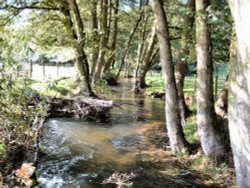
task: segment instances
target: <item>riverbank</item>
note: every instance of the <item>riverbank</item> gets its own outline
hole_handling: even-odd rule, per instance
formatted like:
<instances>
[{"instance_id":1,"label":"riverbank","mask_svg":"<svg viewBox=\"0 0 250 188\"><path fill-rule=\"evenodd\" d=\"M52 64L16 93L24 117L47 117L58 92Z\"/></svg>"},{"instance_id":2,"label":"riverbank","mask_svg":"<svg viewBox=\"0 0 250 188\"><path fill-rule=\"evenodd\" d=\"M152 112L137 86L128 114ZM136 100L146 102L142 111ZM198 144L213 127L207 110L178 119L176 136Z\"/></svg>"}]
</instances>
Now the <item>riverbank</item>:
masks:
<instances>
[{"instance_id":1,"label":"riverbank","mask_svg":"<svg viewBox=\"0 0 250 188\"><path fill-rule=\"evenodd\" d=\"M229 187L235 185L235 177L232 163L232 159L230 154L225 155L224 161L217 162L207 158L202 154L197 133L197 129L195 116L188 118L187 125L184 129L185 136L192 145L193 150L190 156L172 156L170 151L165 125L164 101L160 99L154 99L133 93L131 80L121 82L119 86L115 86L109 87L105 85L105 90L100 88L106 98L111 99L120 107L110 111L111 118L109 122L103 123L96 121L88 122L67 118L50 120L45 124L43 136L41 139L41 149L38 161L37 177L41 179L45 187L57 186L58 187L82 185L88 186L93 188L108 187L102 182L116 172L122 174L128 174L132 173L136 175L132 180L134 187L194 187ZM70 92L73 82L66 79L62 79L55 85L63 90L63 85L67 86ZM7 170L5 169L3 176L9 175L13 169L15 170L21 167L23 159ZM11 159L8 163L4 161L5 165L13 163ZM50 83L39 83L45 86ZM40 86L38 91L42 91ZM18 156L13 151L13 155ZM43 91L46 92L46 86ZM36 84L40 82L33 82Z\"/></svg>"},{"instance_id":2,"label":"riverbank","mask_svg":"<svg viewBox=\"0 0 250 188\"><path fill-rule=\"evenodd\" d=\"M45 136L42 142L43 154L40 159L40 167L38 171L41 177L45 179L44 184L46 188L47 185L60 187L69 186L73 187L77 186L97 188L110 186L101 183L114 174L118 181L118 176L124 174L136 174L136 176L128 182L132 181L134 187L214 187L220 187L233 186L235 182L234 172L230 156L225 156L224 162L214 162L203 155L200 148L196 125L194 116L188 119L188 125L184 128L184 132L187 139L193 146L193 153L188 156L172 156L169 149L169 145L165 126L164 101L159 99L154 99L134 94L132 90L132 84L129 80L128 82L123 82L118 86L109 87L110 92L106 93L106 97L113 100L116 104L121 104L121 108L115 109L111 111L111 119L108 123L88 122L77 121L69 119L53 119L46 127ZM57 151L55 148L61 148Z\"/></svg>"}]
</instances>

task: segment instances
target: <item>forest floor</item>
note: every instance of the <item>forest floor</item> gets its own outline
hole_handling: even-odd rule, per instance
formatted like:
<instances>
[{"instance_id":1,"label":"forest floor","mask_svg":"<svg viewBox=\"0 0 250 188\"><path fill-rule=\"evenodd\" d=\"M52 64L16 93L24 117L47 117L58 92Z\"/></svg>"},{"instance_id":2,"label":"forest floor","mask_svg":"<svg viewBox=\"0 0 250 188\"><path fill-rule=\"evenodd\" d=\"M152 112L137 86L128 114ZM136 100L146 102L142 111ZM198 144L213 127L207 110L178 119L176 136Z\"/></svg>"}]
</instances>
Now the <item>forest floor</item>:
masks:
<instances>
[{"instance_id":1,"label":"forest floor","mask_svg":"<svg viewBox=\"0 0 250 188\"><path fill-rule=\"evenodd\" d=\"M145 175L149 179L155 179L155 181L148 181L151 182L158 183L159 187L212 187L210 188L219 187L235 187L235 174L234 170L232 154L230 153L225 154L221 161L215 161L205 156L202 151L200 145L197 133L196 123L195 116L188 118L187 125L184 129L184 133L186 138L192 147L191 155L181 155L173 156L168 148L167 150L162 149L162 145L164 145L164 142L168 142L167 133L162 132L161 135L155 135L155 133L151 131L147 133L152 135L151 136L154 141L154 145L152 142L152 147L148 148L144 152L143 150L141 155L145 157L141 160L148 166L147 170L152 168L152 170L147 171L149 174L142 174L141 178ZM155 142L156 138L158 138L158 142ZM167 182L172 183L171 185L168 185ZM150 187L154 187L153 185Z\"/></svg>"}]
</instances>

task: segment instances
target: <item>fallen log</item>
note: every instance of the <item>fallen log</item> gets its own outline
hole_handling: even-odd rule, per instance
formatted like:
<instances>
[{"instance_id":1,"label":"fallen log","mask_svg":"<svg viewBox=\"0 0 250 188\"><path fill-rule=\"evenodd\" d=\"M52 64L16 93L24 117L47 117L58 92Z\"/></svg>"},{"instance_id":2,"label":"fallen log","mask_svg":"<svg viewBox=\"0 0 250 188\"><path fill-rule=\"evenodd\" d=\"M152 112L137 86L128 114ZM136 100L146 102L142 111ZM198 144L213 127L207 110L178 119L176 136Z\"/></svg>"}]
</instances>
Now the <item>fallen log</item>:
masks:
<instances>
[{"instance_id":1,"label":"fallen log","mask_svg":"<svg viewBox=\"0 0 250 188\"><path fill-rule=\"evenodd\" d=\"M99 107L112 108L113 104L113 101L110 101L98 99L89 98L85 98L81 100L80 101L87 104L92 105Z\"/></svg>"},{"instance_id":2,"label":"fallen log","mask_svg":"<svg viewBox=\"0 0 250 188\"><path fill-rule=\"evenodd\" d=\"M51 100L50 105L49 113L49 117L74 117L82 119L94 120L101 121L105 121L109 119L110 117L110 110L112 109L113 105L113 101L109 101L100 99L89 98L75 99L67 99L55 98Z\"/></svg>"}]
</instances>

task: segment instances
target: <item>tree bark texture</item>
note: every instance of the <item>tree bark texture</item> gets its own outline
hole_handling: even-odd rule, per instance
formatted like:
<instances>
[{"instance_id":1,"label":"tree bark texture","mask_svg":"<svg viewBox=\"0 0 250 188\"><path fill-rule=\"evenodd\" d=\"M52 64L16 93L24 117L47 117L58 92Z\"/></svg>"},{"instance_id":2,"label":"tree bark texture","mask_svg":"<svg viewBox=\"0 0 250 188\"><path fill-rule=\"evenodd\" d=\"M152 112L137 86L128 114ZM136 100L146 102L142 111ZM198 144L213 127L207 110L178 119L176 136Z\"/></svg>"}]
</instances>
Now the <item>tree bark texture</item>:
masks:
<instances>
[{"instance_id":1,"label":"tree bark texture","mask_svg":"<svg viewBox=\"0 0 250 188\"><path fill-rule=\"evenodd\" d=\"M228 90L229 88L228 83L229 85L228 80L228 75L225 81L223 89L219 96L218 100L216 101L215 108L216 114L220 116L220 117L227 118L228 108Z\"/></svg>"},{"instance_id":2,"label":"tree bark texture","mask_svg":"<svg viewBox=\"0 0 250 188\"><path fill-rule=\"evenodd\" d=\"M181 124L180 114L178 106L178 97L175 80L174 75L174 69L172 59L171 48L168 28L168 24L164 9L162 4L160 0L152 0L152 6L156 22L157 23L156 28L159 43L160 47L160 56L162 68L162 71L166 93L165 96L165 104L166 122L168 134L170 142L171 149L173 154L176 154L180 152L185 152L186 140L185 140Z\"/></svg>"},{"instance_id":3,"label":"tree bark texture","mask_svg":"<svg viewBox=\"0 0 250 188\"><path fill-rule=\"evenodd\" d=\"M231 145L233 151L235 167L236 171L237 183L237 188L246 188L250 187L250 34L249 36L250 30L249 14L250 8L250 2L247 0L240 0L236 1L232 0L229 0L231 10L235 23L235 25L237 40L235 43L235 51L239 52L235 52L236 60L231 62L230 80L229 91L229 111L228 109L230 135ZM231 56L234 54L231 52Z\"/></svg>"},{"instance_id":4,"label":"tree bark texture","mask_svg":"<svg viewBox=\"0 0 250 188\"><path fill-rule=\"evenodd\" d=\"M211 41L208 26L206 22L206 18L204 15L205 11L209 4L209 0L196 0L196 42L197 64L197 111L197 116L198 132L200 137L202 149L206 155L215 159L220 156L223 155L225 150L216 127L217 125L217 121L216 114L214 109L213 86L213 71L212 56Z\"/></svg>"}]
</instances>

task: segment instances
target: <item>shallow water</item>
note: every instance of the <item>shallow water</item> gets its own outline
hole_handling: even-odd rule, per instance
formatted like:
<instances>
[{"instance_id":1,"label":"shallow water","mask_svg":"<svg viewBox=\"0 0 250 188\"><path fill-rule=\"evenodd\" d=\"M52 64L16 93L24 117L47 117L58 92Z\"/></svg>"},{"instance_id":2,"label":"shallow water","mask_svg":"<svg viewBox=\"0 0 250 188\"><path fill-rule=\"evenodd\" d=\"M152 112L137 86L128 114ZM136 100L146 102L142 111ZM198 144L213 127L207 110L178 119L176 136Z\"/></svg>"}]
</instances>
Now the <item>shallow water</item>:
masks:
<instances>
[{"instance_id":1,"label":"shallow water","mask_svg":"<svg viewBox=\"0 0 250 188\"><path fill-rule=\"evenodd\" d=\"M85 188L92 187L116 187L113 185L102 185L101 182L115 172L126 172L130 173L139 168L143 168L138 162L141 158L141 151L147 148L156 142L155 138L151 136L164 131L165 131L164 116L164 101L157 99L145 98L142 96L135 96L132 91L132 83L126 82L117 87L111 87L111 93L107 98L114 100L121 108L116 107L111 111L112 118L110 122L104 123L88 122L71 119L50 119L46 124L45 132L41 142L42 153L39 161L38 172L40 177L42 177L44 182L43 187L49 188L60 187L70 188L75 187L81 187Z\"/></svg>"}]
</instances>

